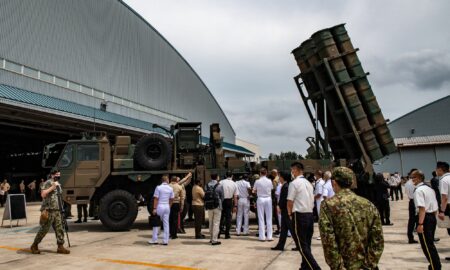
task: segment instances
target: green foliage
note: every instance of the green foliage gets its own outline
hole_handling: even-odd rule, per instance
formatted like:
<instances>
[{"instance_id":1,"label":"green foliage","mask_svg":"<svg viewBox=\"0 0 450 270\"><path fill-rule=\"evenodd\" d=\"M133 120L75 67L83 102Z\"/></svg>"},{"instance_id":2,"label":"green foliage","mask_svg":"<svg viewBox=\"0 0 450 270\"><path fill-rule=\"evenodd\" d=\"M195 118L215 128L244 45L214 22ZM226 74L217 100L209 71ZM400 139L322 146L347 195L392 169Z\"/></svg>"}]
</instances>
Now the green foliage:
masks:
<instances>
[{"instance_id":1,"label":"green foliage","mask_svg":"<svg viewBox=\"0 0 450 270\"><path fill-rule=\"evenodd\" d=\"M289 151L287 152L282 152L279 154L270 153L268 159L271 160L299 160L304 159L302 155L298 154L294 151Z\"/></svg>"}]
</instances>

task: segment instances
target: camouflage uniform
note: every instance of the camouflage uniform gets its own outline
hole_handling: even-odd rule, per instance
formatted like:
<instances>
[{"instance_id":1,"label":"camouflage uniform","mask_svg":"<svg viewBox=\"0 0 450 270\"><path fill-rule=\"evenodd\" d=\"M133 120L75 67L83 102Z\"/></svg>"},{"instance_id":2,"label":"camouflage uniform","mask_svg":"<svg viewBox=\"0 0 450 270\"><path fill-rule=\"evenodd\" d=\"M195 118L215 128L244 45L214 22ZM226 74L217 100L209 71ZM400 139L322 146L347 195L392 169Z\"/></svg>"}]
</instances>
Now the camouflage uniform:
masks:
<instances>
[{"instance_id":1,"label":"camouflage uniform","mask_svg":"<svg viewBox=\"0 0 450 270\"><path fill-rule=\"evenodd\" d=\"M348 188L341 187L341 190L335 194L335 196L322 202L321 207L319 225L320 233L326 261L331 269L377 269L377 265L383 251L384 246L384 242L380 217L377 209L371 202L355 194ZM353 171L345 167L337 167L333 172L333 178L338 184L343 183L351 185L353 177Z\"/></svg>"},{"instance_id":2,"label":"camouflage uniform","mask_svg":"<svg viewBox=\"0 0 450 270\"><path fill-rule=\"evenodd\" d=\"M39 244L45 236L49 229L51 225L55 232L57 240L58 245L64 245L64 231L62 223L61 215L59 209L57 194L56 190L51 191L43 200L42 205L40 211L47 210L49 215L47 221L42 224L40 224L40 228L36 236L33 244ZM49 179L44 183L42 191L51 187L53 183L53 179Z\"/></svg>"}]
</instances>

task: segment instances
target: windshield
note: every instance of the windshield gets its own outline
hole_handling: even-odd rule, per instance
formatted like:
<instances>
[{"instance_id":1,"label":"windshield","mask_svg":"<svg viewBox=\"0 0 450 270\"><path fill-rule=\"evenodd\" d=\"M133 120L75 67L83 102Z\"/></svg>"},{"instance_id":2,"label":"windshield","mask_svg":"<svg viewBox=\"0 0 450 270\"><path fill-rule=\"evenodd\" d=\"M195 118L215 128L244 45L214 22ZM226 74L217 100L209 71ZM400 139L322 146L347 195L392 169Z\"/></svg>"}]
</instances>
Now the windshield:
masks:
<instances>
[{"instance_id":1,"label":"windshield","mask_svg":"<svg viewBox=\"0 0 450 270\"><path fill-rule=\"evenodd\" d=\"M60 168L64 168L69 166L72 164L73 156L73 145L67 145L64 150L57 164L57 167Z\"/></svg>"},{"instance_id":2,"label":"windshield","mask_svg":"<svg viewBox=\"0 0 450 270\"><path fill-rule=\"evenodd\" d=\"M60 142L62 143L56 143L47 145L44 147L42 161L42 167L45 168L51 168L55 166L66 144L67 143Z\"/></svg>"}]
</instances>

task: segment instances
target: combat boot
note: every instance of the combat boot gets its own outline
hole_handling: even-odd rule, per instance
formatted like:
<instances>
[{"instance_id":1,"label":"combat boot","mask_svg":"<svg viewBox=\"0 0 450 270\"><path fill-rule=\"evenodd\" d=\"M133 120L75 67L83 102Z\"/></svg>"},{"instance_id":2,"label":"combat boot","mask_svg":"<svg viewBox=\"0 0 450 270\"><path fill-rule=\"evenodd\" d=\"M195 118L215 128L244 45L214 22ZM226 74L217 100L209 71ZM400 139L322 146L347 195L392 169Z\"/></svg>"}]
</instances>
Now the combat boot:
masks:
<instances>
[{"instance_id":1,"label":"combat boot","mask_svg":"<svg viewBox=\"0 0 450 270\"><path fill-rule=\"evenodd\" d=\"M38 248L38 244L35 244L33 243L30 249L32 254L40 254L40 250Z\"/></svg>"},{"instance_id":2,"label":"combat boot","mask_svg":"<svg viewBox=\"0 0 450 270\"><path fill-rule=\"evenodd\" d=\"M70 250L66 249L63 245L58 245L57 252L57 253L62 254L70 254Z\"/></svg>"}]
</instances>

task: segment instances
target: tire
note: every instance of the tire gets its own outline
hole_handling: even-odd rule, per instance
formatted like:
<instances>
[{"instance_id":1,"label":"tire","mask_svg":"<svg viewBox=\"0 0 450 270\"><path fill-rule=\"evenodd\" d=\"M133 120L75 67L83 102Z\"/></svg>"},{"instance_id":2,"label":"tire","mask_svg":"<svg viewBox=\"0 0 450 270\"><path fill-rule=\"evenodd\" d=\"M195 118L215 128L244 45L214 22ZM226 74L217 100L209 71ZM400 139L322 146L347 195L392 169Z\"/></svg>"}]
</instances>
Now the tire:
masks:
<instances>
[{"instance_id":1,"label":"tire","mask_svg":"<svg viewBox=\"0 0 450 270\"><path fill-rule=\"evenodd\" d=\"M172 153L172 149L171 144L168 139L163 136L159 134L150 134L142 137L137 143L135 147L134 158L137 163L142 169L149 170L155 170L166 169L171 159Z\"/></svg>"},{"instance_id":2,"label":"tire","mask_svg":"<svg viewBox=\"0 0 450 270\"><path fill-rule=\"evenodd\" d=\"M100 201L99 217L103 225L113 231L121 231L128 230L134 222L137 216L138 211L138 207L137 202L134 196L130 193L124 190L114 190L104 195Z\"/></svg>"}]
</instances>

